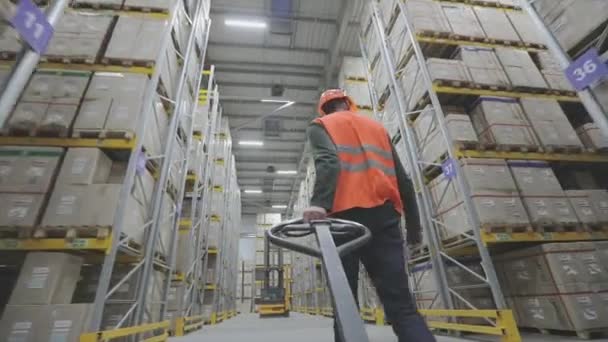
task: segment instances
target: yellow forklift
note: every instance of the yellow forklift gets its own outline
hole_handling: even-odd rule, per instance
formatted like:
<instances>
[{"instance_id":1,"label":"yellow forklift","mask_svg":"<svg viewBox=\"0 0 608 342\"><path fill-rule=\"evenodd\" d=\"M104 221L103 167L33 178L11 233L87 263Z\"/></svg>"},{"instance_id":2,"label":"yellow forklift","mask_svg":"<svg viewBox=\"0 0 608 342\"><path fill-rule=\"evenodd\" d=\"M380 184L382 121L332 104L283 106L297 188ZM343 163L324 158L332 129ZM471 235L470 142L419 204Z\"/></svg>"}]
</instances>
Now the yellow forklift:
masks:
<instances>
[{"instance_id":1,"label":"yellow forklift","mask_svg":"<svg viewBox=\"0 0 608 342\"><path fill-rule=\"evenodd\" d=\"M261 289L261 295L258 301L258 311L260 318L279 317L289 317L289 298L287 294L284 277L283 254L282 248L275 247L271 248L268 238L266 238L264 252L264 274L263 285ZM277 255L277 262L271 262L271 254L276 251Z\"/></svg>"}]
</instances>

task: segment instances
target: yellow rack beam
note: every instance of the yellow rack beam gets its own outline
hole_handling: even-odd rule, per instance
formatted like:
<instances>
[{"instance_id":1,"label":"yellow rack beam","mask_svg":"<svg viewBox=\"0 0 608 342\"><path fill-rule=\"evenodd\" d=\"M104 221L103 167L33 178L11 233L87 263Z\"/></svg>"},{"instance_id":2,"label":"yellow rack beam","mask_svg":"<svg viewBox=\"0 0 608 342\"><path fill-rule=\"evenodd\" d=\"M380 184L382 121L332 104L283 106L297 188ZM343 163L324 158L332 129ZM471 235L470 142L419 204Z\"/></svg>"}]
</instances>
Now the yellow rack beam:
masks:
<instances>
[{"instance_id":1,"label":"yellow rack beam","mask_svg":"<svg viewBox=\"0 0 608 342\"><path fill-rule=\"evenodd\" d=\"M604 155L593 153L574 153L570 154L562 153L523 152L488 151L466 150L462 150L456 149L455 153L457 157L485 158L498 159L538 160L551 161L585 162L594 163L601 163L608 162L608 155Z\"/></svg>"},{"instance_id":2,"label":"yellow rack beam","mask_svg":"<svg viewBox=\"0 0 608 342\"><path fill-rule=\"evenodd\" d=\"M500 342L522 342L512 311L510 310L439 310L421 310L419 311L423 316L432 317L477 318L487 318L495 321L495 325L478 325L453 323L431 320L427 319L427 323L429 327L437 329L442 329L454 331L467 332L490 335L501 336Z\"/></svg>"},{"instance_id":3,"label":"yellow rack beam","mask_svg":"<svg viewBox=\"0 0 608 342\"><path fill-rule=\"evenodd\" d=\"M149 342L158 341L166 341L168 337L167 331L170 325L170 321L163 321L163 322L148 324L144 325L99 332L84 334L80 336L80 342L105 342L122 337L126 337L141 333L150 332L161 329L164 330L164 334L145 340Z\"/></svg>"},{"instance_id":4,"label":"yellow rack beam","mask_svg":"<svg viewBox=\"0 0 608 342\"><path fill-rule=\"evenodd\" d=\"M572 241L595 240L604 240L608 239L608 232L556 232L544 233L534 232L512 233L493 233L481 232L482 241L486 244L520 242L531 242L554 241Z\"/></svg>"},{"instance_id":5,"label":"yellow rack beam","mask_svg":"<svg viewBox=\"0 0 608 342\"><path fill-rule=\"evenodd\" d=\"M72 64L66 63L56 63L44 62L37 65L37 70L46 71L51 71L55 70L60 71L69 71L92 72L126 73L142 74L149 75L153 74L154 70L154 67L124 66L97 64L80 64L76 63ZM0 65L4 68L13 66L14 61L0 61Z\"/></svg>"},{"instance_id":6,"label":"yellow rack beam","mask_svg":"<svg viewBox=\"0 0 608 342\"><path fill-rule=\"evenodd\" d=\"M217 255L219 251L217 248L209 248L208 250L208 254L213 255Z\"/></svg>"},{"instance_id":7,"label":"yellow rack beam","mask_svg":"<svg viewBox=\"0 0 608 342\"><path fill-rule=\"evenodd\" d=\"M559 95L543 94L514 91L501 90L479 89L460 87L434 85L433 88L437 93L464 95L485 96L492 96L516 98L536 98L551 99L559 101L572 102L580 102L580 100L577 96Z\"/></svg>"},{"instance_id":8,"label":"yellow rack beam","mask_svg":"<svg viewBox=\"0 0 608 342\"><path fill-rule=\"evenodd\" d=\"M128 150L134 149L136 145L136 139L127 140L123 139L94 139L72 138L57 138L35 137L0 137L0 145L36 146L68 147L95 147L105 149Z\"/></svg>"},{"instance_id":9,"label":"yellow rack beam","mask_svg":"<svg viewBox=\"0 0 608 342\"><path fill-rule=\"evenodd\" d=\"M90 250L107 251L111 248L112 240L111 238L101 240L93 238L87 239L82 239L82 238L70 240L62 239L59 238L53 239L0 239L0 250L22 250L26 251L39 250Z\"/></svg>"}]
</instances>

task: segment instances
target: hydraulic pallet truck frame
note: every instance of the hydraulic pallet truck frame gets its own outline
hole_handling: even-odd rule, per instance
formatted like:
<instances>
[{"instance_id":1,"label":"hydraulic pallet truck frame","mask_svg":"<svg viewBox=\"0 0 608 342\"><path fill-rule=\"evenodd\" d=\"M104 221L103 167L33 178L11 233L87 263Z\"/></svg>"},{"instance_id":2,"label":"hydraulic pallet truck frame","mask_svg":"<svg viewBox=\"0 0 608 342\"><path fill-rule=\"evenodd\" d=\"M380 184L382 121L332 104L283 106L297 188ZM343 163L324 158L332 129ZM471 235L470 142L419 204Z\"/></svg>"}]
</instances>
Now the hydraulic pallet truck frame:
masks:
<instances>
[{"instance_id":1,"label":"hydraulic pallet truck frame","mask_svg":"<svg viewBox=\"0 0 608 342\"><path fill-rule=\"evenodd\" d=\"M344 342L370 342L365 327L349 285L340 257L352 252L367 243L371 238L371 232L363 225L350 221L331 219L305 223L302 219L285 222L273 227L265 233L268 240L278 246L311 256L321 258L324 266L324 270L333 303L335 318L340 335L340 340ZM293 242L294 240L288 238L301 238L315 233L318 244L318 249ZM334 243L333 237L351 238L351 240L339 246Z\"/></svg>"},{"instance_id":2,"label":"hydraulic pallet truck frame","mask_svg":"<svg viewBox=\"0 0 608 342\"><path fill-rule=\"evenodd\" d=\"M260 318L277 317L289 317L289 311L287 303L286 293L284 283L283 253L282 248L277 248L278 260L278 264L272 266L270 260L271 250L271 246L268 239L265 239L264 252L264 275L263 286L261 289L261 297L258 302L258 310ZM276 278L271 279L272 272L275 272Z\"/></svg>"}]
</instances>

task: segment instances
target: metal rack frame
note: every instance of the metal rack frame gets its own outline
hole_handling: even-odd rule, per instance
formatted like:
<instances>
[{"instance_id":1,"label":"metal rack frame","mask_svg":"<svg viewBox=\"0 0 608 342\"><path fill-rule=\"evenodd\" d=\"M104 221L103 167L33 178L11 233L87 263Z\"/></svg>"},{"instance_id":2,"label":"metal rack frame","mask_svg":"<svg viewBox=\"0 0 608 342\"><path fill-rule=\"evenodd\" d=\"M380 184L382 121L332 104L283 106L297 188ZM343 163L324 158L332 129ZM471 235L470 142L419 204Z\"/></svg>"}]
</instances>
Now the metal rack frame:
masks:
<instances>
[{"instance_id":1,"label":"metal rack frame","mask_svg":"<svg viewBox=\"0 0 608 342\"><path fill-rule=\"evenodd\" d=\"M499 313L507 307L487 245L491 243L519 241L572 241L580 239L597 239L606 238L606 234L560 233L548 238L539 233L535 236L513 233L509 239L503 239L496 234L484 232L481 228L479 217L471 199L471 190L465 180L458 160L462 157L535 159L565 161L605 162L603 156L588 154L572 157L551 153L506 153L487 151L482 152L461 150L453 144L445 120L445 116L438 94L441 89L434 85L426 64L426 58L421 45L421 41L428 42L415 33L404 2L396 0L393 4L393 12L397 11L403 21L404 27L402 32L389 32L398 35L398 41L408 41L407 51L395 51L389 46L387 28L376 2L371 3L371 24L363 26L359 40L369 79L369 89L377 119L382 120L382 105L376 94L372 76L372 63L377 68L383 66L389 75L389 94L396 97L398 110L398 130L400 138L405 141L407 165L415 185L422 224L429 250L425 257L413 261L432 269L437 287L437 291L419 290L414 293L435 292L435 299L432 305L440 298L442 306L449 310L438 314L451 320L458 316L449 314L450 310L464 306L477 312L481 312L457 292L469 288L489 287ZM438 129L447 147L447 155L454 170L454 177L447 180L449 187L452 182L458 189L474 234L457 233L467 242L461 246L463 255L477 256L476 263L482 266L483 273L478 272L457 259L453 249L443 243L438 234L439 228L450 229L436 218L436 209L424 178L424 170L429 167L442 168L442 163L424 161L420 156L426 137L420 146L414 138L415 133L410 124L412 117L424 112L418 108L408 108L406 95L399 80L400 68L396 60L397 53L410 59L415 59L431 106L430 110L434 111L432 126ZM528 0L522 2L522 9L531 15L541 34L546 38L548 50L558 57L564 69L570 64L570 59L535 11ZM593 119L605 134L606 117L589 90L577 93ZM448 263L460 268L480 282L466 287L454 287L448 282L445 268ZM380 60L370 60L365 47L365 37L370 34L375 34L379 42ZM417 288L420 278L411 275L410 280L413 290ZM569 97L556 95L551 98L567 101L575 100ZM533 95L514 93L500 96L526 97ZM495 327L499 327L501 323L488 320L492 316L483 316ZM444 201L446 190L440 197L439 202ZM395 21L394 15L391 19L391 28Z\"/></svg>"}]
</instances>

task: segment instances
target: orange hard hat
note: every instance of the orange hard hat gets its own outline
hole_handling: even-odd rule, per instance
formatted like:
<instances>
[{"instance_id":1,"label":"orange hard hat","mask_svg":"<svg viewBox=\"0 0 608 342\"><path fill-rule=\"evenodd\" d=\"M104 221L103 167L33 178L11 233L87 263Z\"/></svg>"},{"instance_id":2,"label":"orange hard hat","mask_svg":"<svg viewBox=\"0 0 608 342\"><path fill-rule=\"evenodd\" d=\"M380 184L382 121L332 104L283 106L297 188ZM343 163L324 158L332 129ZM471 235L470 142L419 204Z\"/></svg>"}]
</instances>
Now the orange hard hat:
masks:
<instances>
[{"instance_id":1,"label":"orange hard hat","mask_svg":"<svg viewBox=\"0 0 608 342\"><path fill-rule=\"evenodd\" d=\"M340 89L328 89L321 95L318 106L318 113L323 116L328 114L324 112L323 107L329 102L338 99L345 99L348 103L350 111L356 111L357 108L355 103L350 96L348 96L344 90Z\"/></svg>"}]
</instances>

